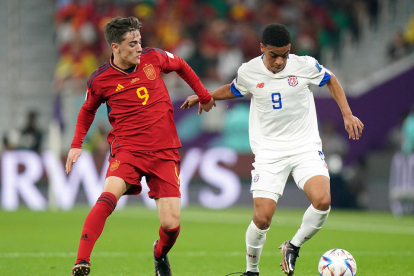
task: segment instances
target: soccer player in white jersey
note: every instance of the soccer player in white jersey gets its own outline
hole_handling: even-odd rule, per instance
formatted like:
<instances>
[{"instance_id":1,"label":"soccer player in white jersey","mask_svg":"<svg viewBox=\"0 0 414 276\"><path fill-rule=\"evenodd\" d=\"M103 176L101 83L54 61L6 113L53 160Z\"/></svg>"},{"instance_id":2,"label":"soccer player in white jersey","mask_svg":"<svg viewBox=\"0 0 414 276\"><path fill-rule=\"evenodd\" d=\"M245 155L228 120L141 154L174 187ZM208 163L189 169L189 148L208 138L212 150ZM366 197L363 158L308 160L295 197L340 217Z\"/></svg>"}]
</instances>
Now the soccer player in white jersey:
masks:
<instances>
[{"instance_id":1,"label":"soccer player in white jersey","mask_svg":"<svg viewBox=\"0 0 414 276\"><path fill-rule=\"evenodd\" d=\"M246 232L247 266L244 276L259 276L258 266L260 257L278 200L282 195L288 177L291 172L299 189L305 192L311 204L304 214L301 226L291 240L283 243L280 247L283 258L281 265L284 272L289 275L294 275L295 265L301 246L319 231L329 214L331 200L328 168L325 162L318 130L315 105L312 93L309 88L310 84L321 86L326 84L330 93L337 103L343 115L344 123L350 139L360 139L364 126L358 118L353 116L342 88L335 75L321 65L313 57L290 54L291 38L287 28L279 24L271 24L265 28L260 46L262 55L240 66L237 76L231 84L225 85L210 93L215 100L222 100L242 97L248 93L252 94L250 109L249 126L250 144L256 160L253 164L251 189L254 205L253 219ZM180 108L189 108L198 103L198 96L190 96Z\"/></svg>"}]
</instances>

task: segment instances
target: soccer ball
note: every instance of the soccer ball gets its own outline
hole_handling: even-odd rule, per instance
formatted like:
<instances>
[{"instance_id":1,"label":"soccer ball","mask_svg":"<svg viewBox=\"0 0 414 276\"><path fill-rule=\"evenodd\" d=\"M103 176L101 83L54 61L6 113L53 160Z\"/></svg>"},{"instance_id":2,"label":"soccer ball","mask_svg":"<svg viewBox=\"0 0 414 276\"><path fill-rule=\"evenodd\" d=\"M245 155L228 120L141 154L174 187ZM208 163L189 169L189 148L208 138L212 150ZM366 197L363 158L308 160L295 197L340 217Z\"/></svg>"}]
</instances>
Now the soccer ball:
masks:
<instances>
[{"instance_id":1,"label":"soccer ball","mask_svg":"<svg viewBox=\"0 0 414 276\"><path fill-rule=\"evenodd\" d=\"M320 276L355 276L357 271L357 266L355 260L351 254L345 250L341 249L332 249L324 253L319 262L318 269Z\"/></svg>"}]
</instances>

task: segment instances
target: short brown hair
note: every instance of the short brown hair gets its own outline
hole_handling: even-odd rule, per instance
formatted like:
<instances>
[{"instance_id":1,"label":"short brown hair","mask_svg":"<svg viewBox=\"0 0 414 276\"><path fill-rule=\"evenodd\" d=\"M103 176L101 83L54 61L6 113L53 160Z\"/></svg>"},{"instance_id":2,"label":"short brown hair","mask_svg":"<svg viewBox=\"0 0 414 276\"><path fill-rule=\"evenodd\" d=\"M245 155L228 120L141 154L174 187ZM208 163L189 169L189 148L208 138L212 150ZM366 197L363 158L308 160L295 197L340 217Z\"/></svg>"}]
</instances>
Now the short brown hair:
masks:
<instances>
[{"instance_id":1,"label":"short brown hair","mask_svg":"<svg viewBox=\"0 0 414 276\"><path fill-rule=\"evenodd\" d=\"M105 38L110 47L112 43L116 43L121 44L124 39L125 34L128 32L134 31L136 30L140 31L142 26L142 25L136 17L128 17L126 18L118 17L113 19L108 23L106 24L104 28L104 32Z\"/></svg>"}]
</instances>

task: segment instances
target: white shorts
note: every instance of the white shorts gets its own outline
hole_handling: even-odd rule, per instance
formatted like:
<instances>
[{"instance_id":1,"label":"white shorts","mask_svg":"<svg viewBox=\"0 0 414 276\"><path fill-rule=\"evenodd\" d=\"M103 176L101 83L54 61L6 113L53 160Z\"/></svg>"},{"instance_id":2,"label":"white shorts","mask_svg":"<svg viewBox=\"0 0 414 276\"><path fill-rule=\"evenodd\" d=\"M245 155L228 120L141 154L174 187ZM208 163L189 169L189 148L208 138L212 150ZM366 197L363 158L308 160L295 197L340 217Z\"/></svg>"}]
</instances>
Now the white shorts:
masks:
<instances>
[{"instance_id":1,"label":"white shorts","mask_svg":"<svg viewBox=\"0 0 414 276\"><path fill-rule=\"evenodd\" d=\"M270 198L276 201L283 193L289 173L291 173L299 189L303 190L304 185L312 176L323 175L329 178L328 168L322 151L318 151L316 150L275 159L263 158L256 155L255 162L253 165L255 169L252 172L252 179L250 191L253 193L253 197L263 197Z\"/></svg>"}]
</instances>

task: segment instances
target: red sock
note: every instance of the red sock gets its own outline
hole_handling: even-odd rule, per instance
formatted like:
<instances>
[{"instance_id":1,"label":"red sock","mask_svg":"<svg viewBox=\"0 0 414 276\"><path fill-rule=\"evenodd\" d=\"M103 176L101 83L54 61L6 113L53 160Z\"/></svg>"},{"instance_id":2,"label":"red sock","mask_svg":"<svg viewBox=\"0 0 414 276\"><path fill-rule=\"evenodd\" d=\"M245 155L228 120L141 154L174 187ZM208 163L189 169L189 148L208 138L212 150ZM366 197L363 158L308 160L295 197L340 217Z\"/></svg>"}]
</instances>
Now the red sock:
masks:
<instances>
[{"instance_id":1,"label":"red sock","mask_svg":"<svg viewBox=\"0 0 414 276\"><path fill-rule=\"evenodd\" d=\"M166 255L170 250L176 241L180 231L180 224L178 227L171 229L167 229L160 226L159 231L160 238L156 247L154 253L157 258L159 258Z\"/></svg>"},{"instance_id":2,"label":"red sock","mask_svg":"<svg viewBox=\"0 0 414 276\"><path fill-rule=\"evenodd\" d=\"M91 210L88 215L84 223L80 242L77 257L77 263L83 260L90 262L90 256L95 243L101 234L103 230L107 217L112 213L115 208L117 203L117 199L113 194L108 192L104 192L98 199L95 205Z\"/></svg>"}]
</instances>

